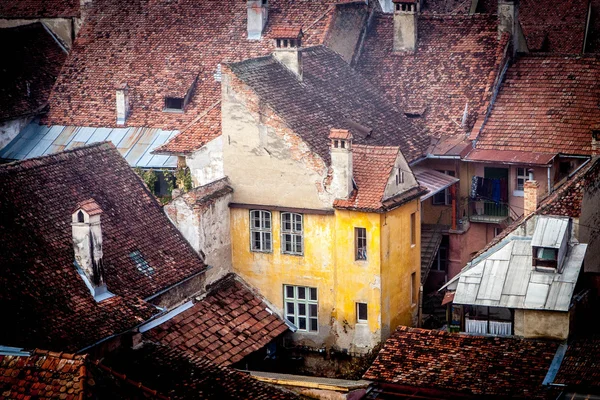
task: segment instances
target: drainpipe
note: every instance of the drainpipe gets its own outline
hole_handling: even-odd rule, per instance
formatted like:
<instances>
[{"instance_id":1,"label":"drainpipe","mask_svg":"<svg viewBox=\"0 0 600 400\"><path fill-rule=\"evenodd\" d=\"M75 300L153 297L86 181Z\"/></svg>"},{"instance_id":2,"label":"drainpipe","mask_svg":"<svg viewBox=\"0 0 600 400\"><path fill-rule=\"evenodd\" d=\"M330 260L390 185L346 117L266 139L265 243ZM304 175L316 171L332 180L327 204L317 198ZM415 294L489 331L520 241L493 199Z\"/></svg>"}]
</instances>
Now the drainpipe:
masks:
<instances>
[{"instance_id":1,"label":"drainpipe","mask_svg":"<svg viewBox=\"0 0 600 400\"><path fill-rule=\"evenodd\" d=\"M551 168L550 165L547 170L547 174L548 188L547 187L548 194L550 194L552 193L551 180L551 171L550 173Z\"/></svg>"},{"instance_id":2,"label":"drainpipe","mask_svg":"<svg viewBox=\"0 0 600 400\"><path fill-rule=\"evenodd\" d=\"M422 312L423 292L423 285L420 285L419 294L419 301L418 316L417 327L422 327Z\"/></svg>"}]
</instances>

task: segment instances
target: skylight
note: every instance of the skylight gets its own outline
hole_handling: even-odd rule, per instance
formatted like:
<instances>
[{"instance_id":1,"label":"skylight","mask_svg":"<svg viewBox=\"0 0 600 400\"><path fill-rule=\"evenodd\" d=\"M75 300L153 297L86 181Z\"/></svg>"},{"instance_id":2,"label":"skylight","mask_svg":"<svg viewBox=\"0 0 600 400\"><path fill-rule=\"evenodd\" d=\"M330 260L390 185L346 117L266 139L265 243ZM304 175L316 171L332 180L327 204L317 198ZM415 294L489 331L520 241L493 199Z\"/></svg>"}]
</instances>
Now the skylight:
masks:
<instances>
[{"instance_id":1,"label":"skylight","mask_svg":"<svg viewBox=\"0 0 600 400\"><path fill-rule=\"evenodd\" d=\"M154 274L154 270L143 257L140 251L135 250L137 251L132 252L129 256L136 264L137 269L146 276L150 276Z\"/></svg>"}]
</instances>

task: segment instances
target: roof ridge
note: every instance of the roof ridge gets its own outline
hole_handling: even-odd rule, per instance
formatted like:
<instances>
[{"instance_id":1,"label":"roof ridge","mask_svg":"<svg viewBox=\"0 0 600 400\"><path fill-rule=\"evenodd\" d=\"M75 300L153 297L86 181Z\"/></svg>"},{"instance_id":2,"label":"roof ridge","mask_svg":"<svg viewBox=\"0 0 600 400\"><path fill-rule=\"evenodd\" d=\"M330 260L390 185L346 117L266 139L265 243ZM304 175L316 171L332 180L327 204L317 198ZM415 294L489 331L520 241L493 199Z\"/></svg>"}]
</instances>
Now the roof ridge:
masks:
<instances>
[{"instance_id":1,"label":"roof ridge","mask_svg":"<svg viewBox=\"0 0 600 400\"><path fill-rule=\"evenodd\" d=\"M112 142L108 141L104 141L86 145L72 149L62 151L57 153L31 158L12 162L0 165L0 173L4 170L11 171L14 169L27 170L45 166L66 161L79 156L79 153L83 153L87 154L95 152L101 152L116 148Z\"/></svg>"}]
</instances>

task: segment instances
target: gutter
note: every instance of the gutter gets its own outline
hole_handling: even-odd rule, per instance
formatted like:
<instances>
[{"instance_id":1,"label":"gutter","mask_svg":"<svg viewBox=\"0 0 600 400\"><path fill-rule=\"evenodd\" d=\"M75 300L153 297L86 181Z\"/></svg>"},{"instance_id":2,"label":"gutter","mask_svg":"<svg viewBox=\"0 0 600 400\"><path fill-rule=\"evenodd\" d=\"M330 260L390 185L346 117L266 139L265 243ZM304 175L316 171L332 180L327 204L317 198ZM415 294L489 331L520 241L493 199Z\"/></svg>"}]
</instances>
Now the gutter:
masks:
<instances>
[{"instance_id":1,"label":"gutter","mask_svg":"<svg viewBox=\"0 0 600 400\"><path fill-rule=\"evenodd\" d=\"M194 303L191 299L185 303L168 312L153 320L142 325L138 327L138 332L143 333L156 327L168 321L192 307L193 307Z\"/></svg>"},{"instance_id":2,"label":"gutter","mask_svg":"<svg viewBox=\"0 0 600 400\"><path fill-rule=\"evenodd\" d=\"M562 384L557 384L553 383L559 370L565 355L568 347L565 340L564 342L560 344L557 350L542 384L544 386L552 386L565 387L568 385Z\"/></svg>"}]
</instances>

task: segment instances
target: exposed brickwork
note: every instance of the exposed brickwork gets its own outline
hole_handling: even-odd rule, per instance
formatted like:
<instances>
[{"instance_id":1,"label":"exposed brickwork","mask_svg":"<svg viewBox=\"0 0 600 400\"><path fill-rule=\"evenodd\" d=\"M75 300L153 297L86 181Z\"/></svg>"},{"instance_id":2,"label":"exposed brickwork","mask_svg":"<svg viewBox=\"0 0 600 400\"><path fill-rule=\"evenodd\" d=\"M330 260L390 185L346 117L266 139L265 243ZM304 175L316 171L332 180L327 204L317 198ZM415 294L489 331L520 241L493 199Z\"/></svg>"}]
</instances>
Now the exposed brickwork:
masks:
<instances>
[{"instance_id":1,"label":"exposed brickwork","mask_svg":"<svg viewBox=\"0 0 600 400\"><path fill-rule=\"evenodd\" d=\"M0 18L41 18L74 17L78 17L80 12L80 0L30 0L8 1L0 1Z\"/></svg>"},{"instance_id":2,"label":"exposed brickwork","mask_svg":"<svg viewBox=\"0 0 600 400\"><path fill-rule=\"evenodd\" d=\"M541 386L558 346L558 342L500 337L478 336L412 328L400 326L386 342L384 347L373 364L365 374L363 378L380 382L447 390L451 392L467 393L479 396L498 396L505 398L516 396L530 398L544 398L545 390Z\"/></svg>"},{"instance_id":3,"label":"exposed brickwork","mask_svg":"<svg viewBox=\"0 0 600 400\"><path fill-rule=\"evenodd\" d=\"M85 356L36 350L31 356L22 356L0 355L0 399L56 399L73 400L83 398L86 375Z\"/></svg>"},{"instance_id":4,"label":"exposed brickwork","mask_svg":"<svg viewBox=\"0 0 600 400\"><path fill-rule=\"evenodd\" d=\"M418 129L377 90L344 62L340 56L322 45L302 50L304 76L302 82L272 57L259 58L229 65L232 72L255 92L257 97L285 121L286 125L301 137L304 142L328 164L330 160L328 135L331 129L348 129L353 135L353 141L357 144L399 146L409 162L421 157L429 144L429 139Z\"/></svg>"},{"instance_id":5,"label":"exposed brickwork","mask_svg":"<svg viewBox=\"0 0 600 400\"><path fill-rule=\"evenodd\" d=\"M423 14L419 16L417 50L412 53L393 53L393 16L380 14L375 17L365 43L364 51L357 65L358 70L385 93L402 110L420 115L413 122L421 124L435 137L465 133L470 131L478 116L483 115L492 93L494 83L501 67L507 40L498 41L496 16L486 15L441 15ZM467 101L468 105L468 115L465 126L461 125Z\"/></svg>"},{"instance_id":6,"label":"exposed brickwork","mask_svg":"<svg viewBox=\"0 0 600 400\"><path fill-rule=\"evenodd\" d=\"M483 129L476 147L480 149L497 150L511 150L544 153L591 154L591 128L598 120L598 103L600 99L600 58L593 56L540 56L530 55L520 57L507 73L490 116Z\"/></svg>"},{"instance_id":7,"label":"exposed brickwork","mask_svg":"<svg viewBox=\"0 0 600 400\"><path fill-rule=\"evenodd\" d=\"M275 315L266 311L267 304L233 276L229 275L217 282L212 286L208 295L189 309L143 335L148 339L201 358L209 360L219 365L232 365L265 346L288 329L287 325Z\"/></svg>"},{"instance_id":8,"label":"exposed brickwork","mask_svg":"<svg viewBox=\"0 0 600 400\"><path fill-rule=\"evenodd\" d=\"M204 358L194 357L177 350L163 346L148 343L135 350L128 349L112 355L103 360L103 364L113 369L112 375L116 374L129 380L139 382L147 388L155 390L160 394L173 399L238 399L275 400L300 399L296 394L258 381L246 374L228 367L219 366ZM107 398L139 398L140 394L137 387L116 384L103 370L95 370L94 380L101 383L106 389Z\"/></svg>"},{"instance_id":9,"label":"exposed brickwork","mask_svg":"<svg viewBox=\"0 0 600 400\"><path fill-rule=\"evenodd\" d=\"M42 347L54 350L78 350L109 336L121 333L138 325L157 312L156 308L140 300L157 293L195 274L201 274L206 268L193 250L164 214L160 206L112 144L102 143L53 155L0 166L0 264L2 268L0 284L5 289L0 292L0 306L4 310L3 321L12 328L0 330L0 343L25 347ZM76 270L74 260L71 218L78 203L93 197L103 212L101 218L103 241L104 278L109 290L118 296L97 303ZM152 270L138 264L132 252L138 252Z\"/></svg>"},{"instance_id":10,"label":"exposed brickwork","mask_svg":"<svg viewBox=\"0 0 600 400\"><path fill-rule=\"evenodd\" d=\"M539 184L537 181L529 181L529 180L524 183L524 215L527 216L534 212L538 208Z\"/></svg>"},{"instance_id":11,"label":"exposed brickwork","mask_svg":"<svg viewBox=\"0 0 600 400\"><path fill-rule=\"evenodd\" d=\"M0 121L38 112L46 104L53 85L67 56L46 30L41 23L33 23L33 24L11 28L0 29L0 70L2 74L0 78ZM0 4L20 4L20 2L2 1Z\"/></svg>"}]
</instances>

